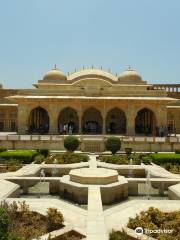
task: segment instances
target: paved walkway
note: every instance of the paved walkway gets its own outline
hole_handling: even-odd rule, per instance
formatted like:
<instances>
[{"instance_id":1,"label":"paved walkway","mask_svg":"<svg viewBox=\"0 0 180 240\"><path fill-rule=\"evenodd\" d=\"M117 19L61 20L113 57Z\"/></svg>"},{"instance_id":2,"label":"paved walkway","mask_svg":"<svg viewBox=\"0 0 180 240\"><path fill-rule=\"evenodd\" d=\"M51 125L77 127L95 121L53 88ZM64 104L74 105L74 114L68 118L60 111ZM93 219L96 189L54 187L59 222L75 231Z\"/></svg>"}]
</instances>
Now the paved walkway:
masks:
<instances>
[{"instance_id":1,"label":"paved walkway","mask_svg":"<svg viewBox=\"0 0 180 240\"><path fill-rule=\"evenodd\" d=\"M102 203L101 198L100 187L98 186L90 186L88 190L88 206L87 225L87 240L108 240L108 234L106 229L103 211Z\"/></svg>"},{"instance_id":2,"label":"paved walkway","mask_svg":"<svg viewBox=\"0 0 180 240\"><path fill-rule=\"evenodd\" d=\"M108 235L106 227L105 222L104 216L102 203L101 196L100 187L95 185L93 185L88 187L88 206L87 225L87 240L108 240ZM90 155L89 166L92 170L93 169L97 168L96 156L94 155Z\"/></svg>"}]
</instances>

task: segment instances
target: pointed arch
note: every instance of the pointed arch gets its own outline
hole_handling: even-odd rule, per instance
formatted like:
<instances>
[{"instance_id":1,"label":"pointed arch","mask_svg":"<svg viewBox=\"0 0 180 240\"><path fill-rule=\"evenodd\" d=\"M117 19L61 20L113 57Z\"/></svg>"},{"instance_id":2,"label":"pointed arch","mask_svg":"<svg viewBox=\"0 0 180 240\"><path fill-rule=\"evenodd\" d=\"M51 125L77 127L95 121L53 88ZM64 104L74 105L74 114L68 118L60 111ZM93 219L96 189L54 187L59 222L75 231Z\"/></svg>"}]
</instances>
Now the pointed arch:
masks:
<instances>
[{"instance_id":1,"label":"pointed arch","mask_svg":"<svg viewBox=\"0 0 180 240\"><path fill-rule=\"evenodd\" d=\"M100 111L97 109L93 107L89 107L91 108L86 109L83 114L82 119L82 132L86 134L100 134L102 133L103 119Z\"/></svg>"},{"instance_id":2,"label":"pointed arch","mask_svg":"<svg viewBox=\"0 0 180 240\"><path fill-rule=\"evenodd\" d=\"M47 110L39 106L31 110L29 117L29 133L34 134L32 133L41 134L45 134L49 132L49 116Z\"/></svg>"},{"instance_id":3,"label":"pointed arch","mask_svg":"<svg viewBox=\"0 0 180 240\"><path fill-rule=\"evenodd\" d=\"M58 120L58 130L60 134L77 134L79 131L79 120L78 115L76 110L70 107L63 108L60 112Z\"/></svg>"},{"instance_id":4,"label":"pointed arch","mask_svg":"<svg viewBox=\"0 0 180 240\"><path fill-rule=\"evenodd\" d=\"M106 116L106 132L112 134L125 134L126 132L126 116L123 110L120 109L116 107L108 111L107 115Z\"/></svg>"},{"instance_id":5,"label":"pointed arch","mask_svg":"<svg viewBox=\"0 0 180 240\"><path fill-rule=\"evenodd\" d=\"M155 134L156 122L156 120L155 115L153 111L147 108L143 108L137 112L137 115L135 119L135 130L137 134L139 134L150 135Z\"/></svg>"}]
</instances>

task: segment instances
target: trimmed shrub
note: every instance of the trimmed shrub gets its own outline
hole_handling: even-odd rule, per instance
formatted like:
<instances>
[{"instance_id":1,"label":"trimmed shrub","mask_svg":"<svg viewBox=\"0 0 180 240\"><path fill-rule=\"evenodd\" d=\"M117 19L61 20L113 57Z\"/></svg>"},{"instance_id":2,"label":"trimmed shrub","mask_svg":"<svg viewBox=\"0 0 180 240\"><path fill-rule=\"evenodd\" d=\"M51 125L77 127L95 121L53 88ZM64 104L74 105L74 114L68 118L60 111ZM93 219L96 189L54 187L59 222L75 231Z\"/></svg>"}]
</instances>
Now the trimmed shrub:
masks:
<instances>
[{"instance_id":1,"label":"trimmed shrub","mask_svg":"<svg viewBox=\"0 0 180 240\"><path fill-rule=\"evenodd\" d=\"M38 152L45 157L48 157L49 153L49 149L39 149L39 151Z\"/></svg>"},{"instance_id":2,"label":"trimmed shrub","mask_svg":"<svg viewBox=\"0 0 180 240\"><path fill-rule=\"evenodd\" d=\"M153 153L155 154L151 154L152 161L156 164L158 165L162 165L167 163L176 164L180 164L180 154L170 153Z\"/></svg>"},{"instance_id":3,"label":"trimmed shrub","mask_svg":"<svg viewBox=\"0 0 180 240\"><path fill-rule=\"evenodd\" d=\"M78 149L78 148L80 144L80 142L78 138L74 136L67 136L66 138L65 136L64 142L64 146L68 151L73 152Z\"/></svg>"},{"instance_id":4,"label":"trimmed shrub","mask_svg":"<svg viewBox=\"0 0 180 240\"><path fill-rule=\"evenodd\" d=\"M7 148L2 146L1 148L0 146L0 152L4 152L7 151Z\"/></svg>"},{"instance_id":5,"label":"trimmed shrub","mask_svg":"<svg viewBox=\"0 0 180 240\"><path fill-rule=\"evenodd\" d=\"M180 149L176 149L175 152L176 154L180 154Z\"/></svg>"},{"instance_id":6,"label":"trimmed shrub","mask_svg":"<svg viewBox=\"0 0 180 240\"><path fill-rule=\"evenodd\" d=\"M147 154L147 155L142 156L142 160L141 158L142 164L143 162L146 166L147 165L151 164L152 160L151 156Z\"/></svg>"},{"instance_id":7,"label":"trimmed shrub","mask_svg":"<svg viewBox=\"0 0 180 240\"><path fill-rule=\"evenodd\" d=\"M25 164L27 164L33 162L35 157L38 155L38 152L33 150L14 150L12 151L1 152L0 155L0 159L7 160L12 159L16 159L20 161Z\"/></svg>"},{"instance_id":8,"label":"trimmed shrub","mask_svg":"<svg viewBox=\"0 0 180 240\"><path fill-rule=\"evenodd\" d=\"M35 155L35 159L34 163L38 164L42 164L40 163L44 162L45 158L45 156L41 154L40 154L36 156Z\"/></svg>"},{"instance_id":9,"label":"trimmed shrub","mask_svg":"<svg viewBox=\"0 0 180 240\"><path fill-rule=\"evenodd\" d=\"M106 142L105 144L106 150L111 151L111 152L113 155L119 151L121 147L121 142L119 138L117 137L109 137Z\"/></svg>"},{"instance_id":10,"label":"trimmed shrub","mask_svg":"<svg viewBox=\"0 0 180 240\"><path fill-rule=\"evenodd\" d=\"M64 219L62 213L57 210L58 209L53 208L49 208L47 213L48 229L50 231L56 230L57 229L63 226Z\"/></svg>"}]
</instances>

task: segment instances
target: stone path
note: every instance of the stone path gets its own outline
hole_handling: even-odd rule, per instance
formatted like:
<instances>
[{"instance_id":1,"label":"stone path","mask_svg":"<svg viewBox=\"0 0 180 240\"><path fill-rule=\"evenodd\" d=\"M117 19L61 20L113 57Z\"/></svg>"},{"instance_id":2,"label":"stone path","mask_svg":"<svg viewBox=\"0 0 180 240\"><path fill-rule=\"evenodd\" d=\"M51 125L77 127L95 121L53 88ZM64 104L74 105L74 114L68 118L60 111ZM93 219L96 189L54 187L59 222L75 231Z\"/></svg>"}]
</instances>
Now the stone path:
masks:
<instances>
[{"instance_id":1,"label":"stone path","mask_svg":"<svg viewBox=\"0 0 180 240\"><path fill-rule=\"evenodd\" d=\"M90 186L88 192L88 206L87 225L87 240L108 240L108 235L105 224L104 216L101 198L100 187L98 186Z\"/></svg>"},{"instance_id":2,"label":"stone path","mask_svg":"<svg viewBox=\"0 0 180 240\"><path fill-rule=\"evenodd\" d=\"M103 210L102 202L101 197L100 186L93 185L88 187L88 206L87 225L87 240L108 240L108 234L106 228ZM95 155L91 155L90 158L89 165L91 169L93 169L97 168L96 156Z\"/></svg>"}]
</instances>

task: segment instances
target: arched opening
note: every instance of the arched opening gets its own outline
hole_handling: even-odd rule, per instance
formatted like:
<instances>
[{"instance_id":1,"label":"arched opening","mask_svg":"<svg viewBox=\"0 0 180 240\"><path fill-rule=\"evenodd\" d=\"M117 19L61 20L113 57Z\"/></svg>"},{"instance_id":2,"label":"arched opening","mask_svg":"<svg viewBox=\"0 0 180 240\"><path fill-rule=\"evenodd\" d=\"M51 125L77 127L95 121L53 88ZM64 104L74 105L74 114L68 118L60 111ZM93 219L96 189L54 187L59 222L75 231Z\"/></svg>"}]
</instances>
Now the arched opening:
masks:
<instances>
[{"instance_id":1,"label":"arched opening","mask_svg":"<svg viewBox=\"0 0 180 240\"><path fill-rule=\"evenodd\" d=\"M113 108L107 113L106 120L106 132L110 134L125 134L126 132L126 117L124 111L118 108Z\"/></svg>"},{"instance_id":2,"label":"arched opening","mask_svg":"<svg viewBox=\"0 0 180 240\"><path fill-rule=\"evenodd\" d=\"M30 114L29 119L29 133L34 134L44 134L48 133L49 129L49 118L48 113L45 109L41 107L36 107L38 108L33 109Z\"/></svg>"},{"instance_id":3,"label":"arched opening","mask_svg":"<svg viewBox=\"0 0 180 240\"><path fill-rule=\"evenodd\" d=\"M82 118L82 132L86 134L101 134L102 132L103 120L100 111L95 108L90 108L86 110L85 111Z\"/></svg>"},{"instance_id":4,"label":"arched opening","mask_svg":"<svg viewBox=\"0 0 180 240\"><path fill-rule=\"evenodd\" d=\"M154 135L155 134L156 126L155 120L155 116L152 110L145 108L138 111L135 121L135 130L137 134L152 135L152 134Z\"/></svg>"},{"instance_id":5,"label":"arched opening","mask_svg":"<svg viewBox=\"0 0 180 240\"><path fill-rule=\"evenodd\" d=\"M66 108L65 108L60 112L58 122L58 130L60 134L77 134L79 131L79 121L77 113L73 108L68 107Z\"/></svg>"}]
</instances>

